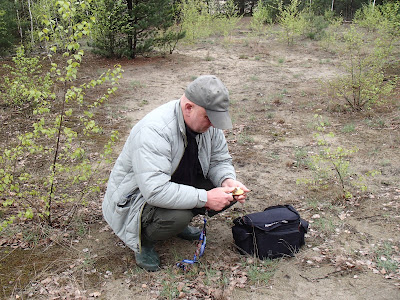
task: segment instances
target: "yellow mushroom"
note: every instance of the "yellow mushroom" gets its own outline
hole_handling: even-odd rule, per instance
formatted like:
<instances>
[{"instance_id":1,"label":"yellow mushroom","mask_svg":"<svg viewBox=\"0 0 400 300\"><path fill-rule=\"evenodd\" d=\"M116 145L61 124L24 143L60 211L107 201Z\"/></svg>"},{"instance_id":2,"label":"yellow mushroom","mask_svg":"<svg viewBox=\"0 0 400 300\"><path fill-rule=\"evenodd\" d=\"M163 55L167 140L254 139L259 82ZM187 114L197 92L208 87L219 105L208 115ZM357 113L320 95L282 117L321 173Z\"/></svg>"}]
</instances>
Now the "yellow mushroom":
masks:
<instances>
[{"instance_id":1,"label":"yellow mushroom","mask_svg":"<svg viewBox=\"0 0 400 300\"><path fill-rule=\"evenodd\" d=\"M243 194L244 192L241 188L237 187L232 191L232 195L234 196L238 196Z\"/></svg>"}]
</instances>

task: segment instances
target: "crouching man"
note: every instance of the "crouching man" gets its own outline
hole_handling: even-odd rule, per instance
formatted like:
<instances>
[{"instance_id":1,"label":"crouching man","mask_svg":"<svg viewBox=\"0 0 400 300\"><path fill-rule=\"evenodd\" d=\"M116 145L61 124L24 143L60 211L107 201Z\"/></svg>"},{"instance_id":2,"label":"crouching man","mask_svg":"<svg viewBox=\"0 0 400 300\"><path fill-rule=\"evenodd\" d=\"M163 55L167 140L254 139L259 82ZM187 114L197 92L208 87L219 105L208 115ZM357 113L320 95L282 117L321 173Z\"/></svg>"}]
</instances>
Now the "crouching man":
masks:
<instances>
[{"instance_id":1,"label":"crouching man","mask_svg":"<svg viewBox=\"0 0 400 300\"><path fill-rule=\"evenodd\" d=\"M185 92L180 99L169 102L157 108L148 114L133 127L110 175L102 207L104 218L119 238L134 251L137 265L149 271L157 271L160 267L160 260L153 243L175 236L189 240L199 239L201 230L188 225L196 214L204 214L207 209L211 216L229 207L237 201L244 204L248 190L241 182L236 180L236 176L223 131L233 127L229 114L229 97L227 89L219 79L211 74L199 77L187 86ZM243 195L233 197L230 193L238 187L245 191Z\"/></svg>"}]
</instances>

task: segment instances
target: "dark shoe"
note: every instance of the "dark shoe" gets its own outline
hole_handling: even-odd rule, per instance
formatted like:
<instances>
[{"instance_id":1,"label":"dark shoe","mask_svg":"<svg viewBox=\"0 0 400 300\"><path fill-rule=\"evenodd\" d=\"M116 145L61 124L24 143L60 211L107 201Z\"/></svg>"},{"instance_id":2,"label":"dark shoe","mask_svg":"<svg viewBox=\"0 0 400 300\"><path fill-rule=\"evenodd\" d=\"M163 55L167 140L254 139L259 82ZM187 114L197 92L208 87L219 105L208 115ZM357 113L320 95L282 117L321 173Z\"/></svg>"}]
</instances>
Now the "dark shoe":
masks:
<instances>
[{"instance_id":1,"label":"dark shoe","mask_svg":"<svg viewBox=\"0 0 400 300\"><path fill-rule=\"evenodd\" d=\"M153 271L158 271L160 268L160 259L158 255L153 246L142 246L141 248L141 252L139 253L135 253L136 264L140 267L148 271L155 272Z\"/></svg>"},{"instance_id":2,"label":"dark shoe","mask_svg":"<svg viewBox=\"0 0 400 300\"><path fill-rule=\"evenodd\" d=\"M194 240L198 240L202 231L202 230L196 227L188 226L182 231L182 232L178 234L178 238L179 237L183 239L191 241Z\"/></svg>"}]
</instances>

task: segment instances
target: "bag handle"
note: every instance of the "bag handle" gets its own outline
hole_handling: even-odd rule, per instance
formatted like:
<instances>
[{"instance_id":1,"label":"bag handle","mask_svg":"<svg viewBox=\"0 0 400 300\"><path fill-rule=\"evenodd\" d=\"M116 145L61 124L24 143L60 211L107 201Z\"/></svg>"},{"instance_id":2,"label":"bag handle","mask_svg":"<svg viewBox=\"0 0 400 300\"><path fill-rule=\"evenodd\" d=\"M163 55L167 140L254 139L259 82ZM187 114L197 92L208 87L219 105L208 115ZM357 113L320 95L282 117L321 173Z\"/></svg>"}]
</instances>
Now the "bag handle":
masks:
<instances>
[{"instance_id":1,"label":"bag handle","mask_svg":"<svg viewBox=\"0 0 400 300\"><path fill-rule=\"evenodd\" d=\"M277 205L268 207L263 211L271 210L269 209L282 208L286 208L297 215L298 216L300 217L300 214L298 212L292 205L288 204L289 205Z\"/></svg>"}]
</instances>

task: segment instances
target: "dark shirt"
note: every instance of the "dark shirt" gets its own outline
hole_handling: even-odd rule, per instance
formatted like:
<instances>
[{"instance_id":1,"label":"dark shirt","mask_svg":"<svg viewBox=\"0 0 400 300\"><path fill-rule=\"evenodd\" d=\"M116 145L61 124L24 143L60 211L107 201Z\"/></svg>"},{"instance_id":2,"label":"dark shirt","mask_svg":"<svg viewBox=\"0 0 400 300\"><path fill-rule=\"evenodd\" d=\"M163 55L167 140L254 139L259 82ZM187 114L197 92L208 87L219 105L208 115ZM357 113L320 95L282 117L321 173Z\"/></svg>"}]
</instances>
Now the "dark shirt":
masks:
<instances>
[{"instance_id":1,"label":"dark shirt","mask_svg":"<svg viewBox=\"0 0 400 300\"><path fill-rule=\"evenodd\" d=\"M175 183L188 185L192 186L196 186L196 180L201 173L202 173L202 169L198 157L198 146L196 140L196 136L200 133L196 133L186 126L187 145L185 151L181 160L176 170L171 177L171 181Z\"/></svg>"}]
</instances>

